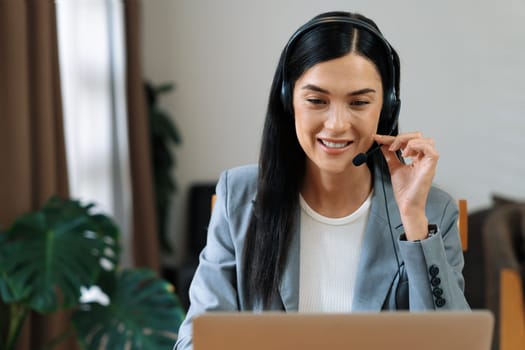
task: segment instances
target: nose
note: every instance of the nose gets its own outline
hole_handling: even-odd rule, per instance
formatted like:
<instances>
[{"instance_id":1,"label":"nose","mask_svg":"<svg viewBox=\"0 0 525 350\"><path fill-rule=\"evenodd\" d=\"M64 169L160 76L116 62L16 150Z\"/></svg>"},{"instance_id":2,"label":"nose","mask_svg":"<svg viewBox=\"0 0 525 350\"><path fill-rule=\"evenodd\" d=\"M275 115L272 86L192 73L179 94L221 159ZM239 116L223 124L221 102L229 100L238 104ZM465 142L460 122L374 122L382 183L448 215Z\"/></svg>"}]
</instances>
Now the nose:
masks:
<instances>
[{"instance_id":1,"label":"nose","mask_svg":"<svg viewBox=\"0 0 525 350\"><path fill-rule=\"evenodd\" d=\"M337 131L344 130L350 126L350 116L348 110L345 108L335 106L329 110L325 123L325 128L330 130Z\"/></svg>"}]
</instances>

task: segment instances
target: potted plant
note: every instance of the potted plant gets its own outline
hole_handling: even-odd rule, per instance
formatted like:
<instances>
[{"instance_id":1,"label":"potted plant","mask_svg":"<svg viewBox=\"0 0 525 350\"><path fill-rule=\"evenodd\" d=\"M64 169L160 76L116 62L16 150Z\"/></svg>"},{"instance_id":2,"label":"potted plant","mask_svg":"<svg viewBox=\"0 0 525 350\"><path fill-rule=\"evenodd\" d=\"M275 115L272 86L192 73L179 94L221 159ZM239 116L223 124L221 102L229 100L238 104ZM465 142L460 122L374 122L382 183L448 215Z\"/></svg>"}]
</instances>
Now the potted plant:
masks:
<instances>
[{"instance_id":1,"label":"potted plant","mask_svg":"<svg viewBox=\"0 0 525 350\"><path fill-rule=\"evenodd\" d=\"M109 217L99 213L93 213L93 204L84 205L76 200L53 197L39 210L20 216L6 232L0 233L0 300L5 310L0 314L0 350L13 350L16 344L24 321L31 310L46 315L61 310L73 310L70 328L41 349L50 349L73 332L84 349L165 349L171 347L176 337L176 332L185 314L170 284L156 276L154 272L146 269L121 270L118 266L120 249L119 241L120 231Z\"/></svg>"},{"instance_id":2,"label":"potted plant","mask_svg":"<svg viewBox=\"0 0 525 350\"><path fill-rule=\"evenodd\" d=\"M176 164L176 159L171 147L180 145L182 141L180 134L173 120L165 110L160 106L159 101L161 95L171 92L174 88L173 83L164 83L157 85L147 81L144 84L148 111L151 143L151 153L154 183L158 229L158 236L160 247L163 253L173 253L167 234L167 228L169 213L173 195L177 190L177 183L172 173L172 169Z\"/></svg>"}]
</instances>

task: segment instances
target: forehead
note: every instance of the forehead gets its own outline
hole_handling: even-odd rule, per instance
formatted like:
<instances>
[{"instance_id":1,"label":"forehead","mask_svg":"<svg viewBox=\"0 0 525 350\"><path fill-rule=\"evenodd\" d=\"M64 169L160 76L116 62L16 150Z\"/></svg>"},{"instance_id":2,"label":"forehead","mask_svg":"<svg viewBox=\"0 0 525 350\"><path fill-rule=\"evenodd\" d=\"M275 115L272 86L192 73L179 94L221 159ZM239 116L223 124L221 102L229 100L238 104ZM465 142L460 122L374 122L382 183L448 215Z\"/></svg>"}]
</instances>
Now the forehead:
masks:
<instances>
[{"instance_id":1,"label":"forehead","mask_svg":"<svg viewBox=\"0 0 525 350\"><path fill-rule=\"evenodd\" d=\"M320 86L327 85L344 88L360 88L364 86L373 86L377 88L382 86L380 74L374 63L365 57L354 53L350 53L342 57L318 63L305 71L296 82L296 86L301 85L304 83L320 85Z\"/></svg>"}]
</instances>

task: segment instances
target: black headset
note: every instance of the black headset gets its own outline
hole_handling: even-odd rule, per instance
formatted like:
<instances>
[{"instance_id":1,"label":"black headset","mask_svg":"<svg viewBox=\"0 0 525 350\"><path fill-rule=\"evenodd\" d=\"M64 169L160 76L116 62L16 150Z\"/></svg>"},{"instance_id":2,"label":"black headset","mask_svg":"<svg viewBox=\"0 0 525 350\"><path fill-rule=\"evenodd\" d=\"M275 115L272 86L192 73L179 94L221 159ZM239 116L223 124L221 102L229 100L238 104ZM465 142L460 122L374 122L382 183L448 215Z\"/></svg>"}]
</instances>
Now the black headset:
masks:
<instances>
[{"instance_id":1,"label":"black headset","mask_svg":"<svg viewBox=\"0 0 525 350\"><path fill-rule=\"evenodd\" d=\"M383 107L380 118L380 130L384 124L385 131L390 135L393 133L397 125L401 101L396 97L396 83L398 78L398 74L394 60L394 56L392 47L379 31L370 24L362 20L344 16L331 16L327 17L314 19L301 26L290 38L283 51L282 72L281 100L284 108L292 114L292 87L290 81L288 80L286 68L291 54L292 48L297 40L312 29L321 25L333 23L347 23L361 29L365 30L375 36L384 46L389 59L390 86L383 87L385 90Z\"/></svg>"}]
</instances>

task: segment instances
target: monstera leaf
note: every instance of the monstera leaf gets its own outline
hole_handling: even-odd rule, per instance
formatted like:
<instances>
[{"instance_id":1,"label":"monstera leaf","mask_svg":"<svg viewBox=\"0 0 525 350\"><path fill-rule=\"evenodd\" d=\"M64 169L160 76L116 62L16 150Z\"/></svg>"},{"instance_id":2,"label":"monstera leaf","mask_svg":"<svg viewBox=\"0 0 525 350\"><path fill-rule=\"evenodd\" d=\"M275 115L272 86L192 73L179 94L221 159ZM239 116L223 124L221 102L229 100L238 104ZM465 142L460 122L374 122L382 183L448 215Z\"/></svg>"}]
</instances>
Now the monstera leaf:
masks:
<instances>
[{"instance_id":1,"label":"monstera leaf","mask_svg":"<svg viewBox=\"0 0 525 350\"><path fill-rule=\"evenodd\" d=\"M90 213L93 205L83 205L77 201L52 198L39 210L22 216L1 236L0 255L0 297L5 303L17 303L27 305L32 309L42 313L48 313L78 305L81 287L92 285L97 279L103 268L114 269L117 264L119 251L118 242L119 230L109 218L103 215Z\"/></svg>"},{"instance_id":2,"label":"monstera leaf","mask_svg":"<svg viewBox=\"0 0 525 350\"><path fill-rule=\"evenodd\" d=\"M0 300L11 300L14 298L11 292L7 283L7 275L3 268L3 263L5 260L5 255L2 249L3 246L4 248L7 241L6 237L8 236L4 232L0 232ZM0 307L6 306L0 303ZM0 321L2 321L1 317Z\"/></svg>"},{"instance_id":3,"label":"monstera leaf","mask_svg":"<svg viewBox=\"0 0 525 350\"><path fill-rule=\"evenodd\" d=\"M123 349L132 350L145 349L150 350L171 349L177 336L176 332L184 317L182 309L169 283L155 276L152 271L145 269L135 269L133 270L126 270L114 276L114 280L109 276L101 283L101 287L108 295L110 300L109 305L105 306L97 303L86 304L73 314L73 322L80 342L86 350L113 349Z\"/></svg>"}]
</instances>

